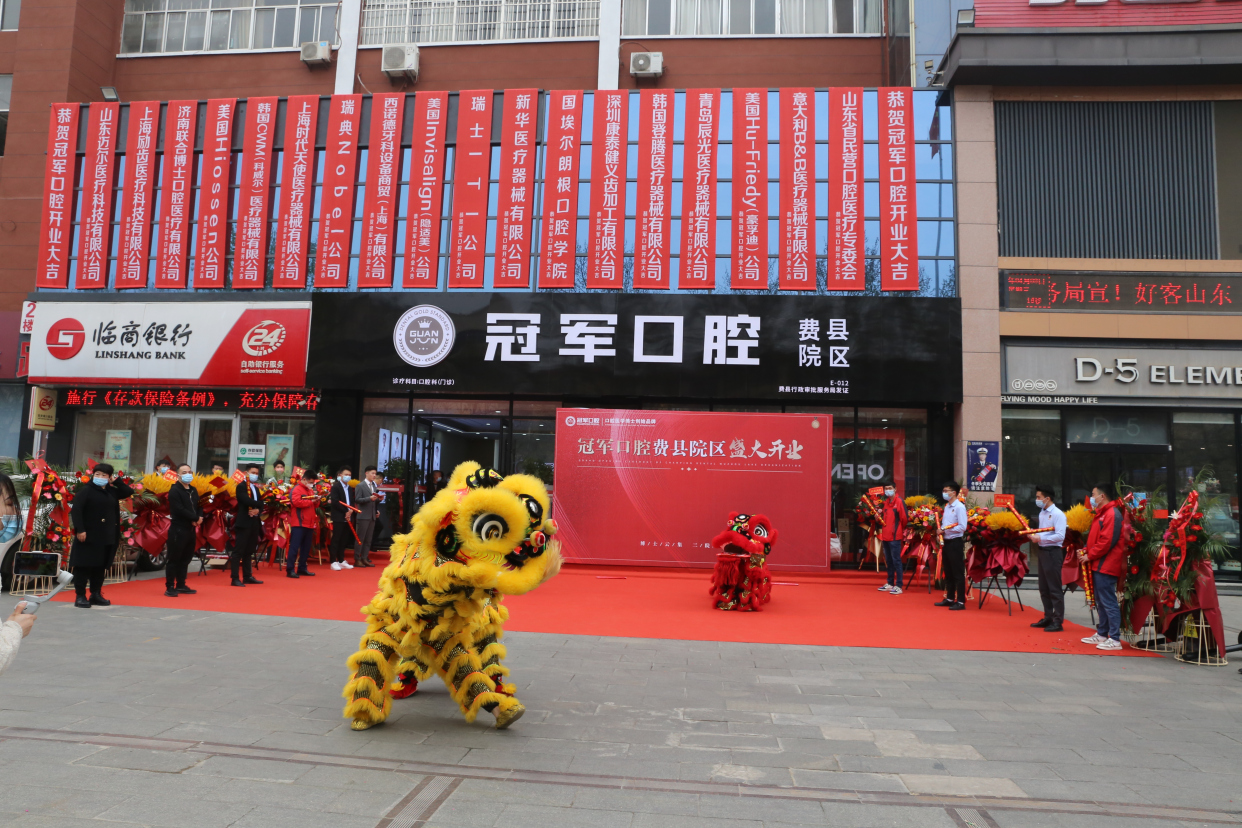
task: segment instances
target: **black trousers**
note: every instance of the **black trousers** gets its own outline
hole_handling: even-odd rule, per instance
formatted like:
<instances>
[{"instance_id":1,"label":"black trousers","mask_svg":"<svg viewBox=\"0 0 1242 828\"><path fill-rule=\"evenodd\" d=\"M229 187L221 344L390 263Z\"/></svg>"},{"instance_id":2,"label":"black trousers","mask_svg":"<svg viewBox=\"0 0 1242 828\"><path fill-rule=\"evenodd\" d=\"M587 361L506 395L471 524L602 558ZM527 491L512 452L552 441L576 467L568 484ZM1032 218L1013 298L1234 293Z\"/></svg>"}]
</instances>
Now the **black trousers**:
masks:
<instances>
[{"instance_id":1,"label":"black trousers","mask_svg":"<svg viewBox=\"0 0 1242 828\"><path fill-rule=\"evenodd\" d=\"M93 597L102 597L102 587L104 582L107 567L103 566L92 567L76 566L73 570L75 591L78 598L85 598L88 582Z\"/></svg>"},{"instance_id":2,"label":"black trousers","mask_svg":"<svg viewBox=\"0 0 1242 828\"><path fill-rule=\"evenodd\" d=\"M947 600L955 602L964 602L966 593L965 584L965 566L964 549L965 541L964 536L952 539L946 539L943 544L943 551L944 573L946 582Z\"/></svg>"},{"instance_id":3,"label":"black trousers","mask_svg":"<svg viewBox=\"0 0 1242 828\"><path fill-rule=\"evenodd\" d=\"M1062 546L1041 546L1038 550L1038 584L1045 617L1055 624L1062 624L1064 616L1064 597L1062 587L1062 565L1064 561L1064 550Z\"/></svg>"},{"instance_id":4,"label":"black trousers","mask_svg":"<svg viewBox=\"0 0 1242 828\"><path fill-rule=\"evenodd\" d=\"M332 538L330 544L330 562L343 562L345 558L345 550L347 546L354 546L354 533L352 532L347 517L342 520L334 521Z\"/></svg>"},{"instance_id":5,"label":"black trousers","mask_svg":"<svg viewBox=\"0 0 1242 828\"><path fill-rule=\"evenodd\" d=\"M184 527L173 525L170 529L167 545L166 580L166 588L170 590L187 586L188 567L193 557L197 540L197 534L194 526Z\"/></svg>"},{"instance_id":6,"label":"black trousers","mask_svg":"<svg viewBox=\"0 0 1242 828\"><path fill-rule=\"evenodd\" d=\"M253 576L252 571L253 559L262 530L262 525L256 520L251 526L237 530L235 547L229 561L232 579L238 580L239 563L244 578L250 580Z\"/></svg>"}]
</instances>

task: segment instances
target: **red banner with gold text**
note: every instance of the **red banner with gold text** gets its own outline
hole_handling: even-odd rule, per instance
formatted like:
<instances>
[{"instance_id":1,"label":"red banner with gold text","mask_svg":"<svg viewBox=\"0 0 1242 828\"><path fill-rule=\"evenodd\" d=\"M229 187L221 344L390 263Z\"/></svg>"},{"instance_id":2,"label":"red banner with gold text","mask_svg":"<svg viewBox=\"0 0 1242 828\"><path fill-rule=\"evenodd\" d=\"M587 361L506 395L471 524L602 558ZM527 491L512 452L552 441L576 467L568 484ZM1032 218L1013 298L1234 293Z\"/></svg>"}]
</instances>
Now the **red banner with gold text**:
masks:
<instances>
[{"instance_id":1,"label":"red banner with gold text","mask_svg":"<svg viewBox=\"0 0 1242 828\"><path fill-rule=\"evenodd\" d=\"M44 210L41 222L36 284L40 288L66 288L68 284L68 269L74 212L74 195L76 179L76 153L78 134L79 105L75 102L52 105L49 126L44 191Z\"/></svg>"},{"instance_id":2,"label":"red banner with gold text","mask_svg":"<svg viewBox=\"0 0 1242 828\"><path fill-rule=\"evenodd\" d=\"M534 171L537 152L535 136L538 105L538 89L517 89L504 92L495 252L496 258L493 283L495 287L529 287L532 214L535 197Z\"/></svg>"},{"instance_id":3,"label":"red banner with gold text","mask_svg":"<svg viewBox=\"0 0 1242 828\"><path fill-rule=\"evenodd\" d=\"M313 213L312 201L316 164L315 142L320 98L316 94L288 97L286 108L281 187L273 279L273 288L304 288L307 280L309 235Z\"/></svg>"},{"instance_id":4,"label":"red banner with gold text","mask_svg":"<svg viewBox=\"0 0 1242 828\"><path fill-rule=\"evenodd\" d=\"M208 101L204 134L204 146L200 162L201 180L198 195L198 224L193 283L194 288L225 288L225 260L229 231L228 226L232 131L236 99L213 99Z\"/></svg>"},{"instance_id":5,"label":"red banner with gold text","mask_svg":"<svg viewBox=\"0 0 1242 828\"><path fill-rule=\"evenodd\" d=\"M315 287L348 287L357 165L358 141L362 95L332 95L326 143L325 165L321 194L320 225L316 256Z\"/></svg>"},{"instance_id":6,"label":"red banner with gold text","mask_svg":"<svg viewBox=\"0 0 1242 828\"><path fill-rule=\"evenodd\" d=\"M768 289L768 89L733 89L732 186L732 221L733 237L731 271L731 285L733 289Z\"/></svg>"},{"instance_id":7,"label":"red banner with gold text","mask_svg":"<svg viewBox=\"0 0 1242 828\"><path fill-rule=\"evenodd\" d=\"M401 138L405 95L401 93L373 94L369 138L363 223L363 236L358 282L359 287L390 287L392 283L392 269L394 238L397 210L397 196L400 190Z\"/></svg>"},{"instance_id":8,"label":"red banner with gold text","mask_svg":"<svg viewBox=\"0 0 1242 828\"><path fill-rule=\"evenodd\" d=\"M652 289L669 289L670 211L672 184L672 164L674 95L670 90L643 90L640 94L640 102L635 243L633 282L635 288Z\"/></svg>"},{"instance_id":9,"label":"red banner with gold text","mask_svg":"<svg viewBox=\"0 0 1242 828\"><path fill-rule=\"evenodd\" d=\"M76 287L80 289L106 288L108 280L114 174L116 161L115 146L119 115L119 103L95 103L90 104L86 138L76 280Z\"/></svg>"},{"instance_id":10,"label":"red banner with gold text","mask_svg":"<svg viewBox=\"0 0 1242 828\"><path fill-rule=\"evenodd\" d=\"M582 103L582 93L577 91L553 91L548 94L549 110L546 141L543 201L544 205L539 288L573 288L575 281L576 234Z\"/></svg>"},{"instance_id":11,"label":"red banner with gold text","mask_svg":"<svg viewBox=\"0 0 1242 828\"><path fill-rule=\"evenodd\" d=\"M829 91L829 230L827 288L831 290L863 290L865 286L863 204L864 206L862 111L863 89L850 87L832 87Z\"/></svg>"},{"instance_id":12,"label":"red banner with gold text","mask_svg":"<svg viewBox=\"0 0 1242 828\"><path fill-rule=\"evenodd\" d=\"M117 288L147 288L156 139L158 134L159 101L130 103L126 151L126 171L120 201L120 237L115 284Z\"/></svg>"},{"instance_id":13,"label":"red banner with gold text","mask_svg":"<svg viewBox=\"0 0 1242 828\"><path fill-rule=\"evenodd\" d=\"M883 290L916 290L920 287L917 259L917 217L912 98L913 90L907 87L878 89L879 158L881 235L880 246L881 284Z\"/></svg>"},{"instance_id":14,"label":"red banner with gold text","mask_svg":"<svg viewBox=\"0 0 1242 828\"><path fill-rule=\"evenodd\" d=\"M681 254L680 261L679 288L712 288L715 284L716 215L716 148L720 107L720 90L692 89L686 91Z\"/></svg>"},{"instance_id":15,"label":"red banner with gold text","mask_svg":"<svg viewBox=\"0 0 1242 828\"><path fill-rule=\"evenodd\" d=\"M487 215L490 169L492 90L472 90L459 92L451 233L451 253L448 284L449 288L479 288L484 286Z\"/></svg>"},{"instance_id":16,"label":"red banner with gold text","mask_svg":"<svg viewBox=\"0 0 1242 828\"><path fill-rule=\"evenodd\" d=\"M816 271L815 230L816 204L814 135L815 113L814 88L786 88L780 90L780 238L779 288L783 290L814 290L816 286Z\"/></svg>"},{"instance_id":17,"label":"red banner with gold text","mask_svg":"<svg viewBox=\"0 0 1242 828\"><path fill-rule=\"evenodd\" d=\"M590 250L586 283L588 288L623 288L627 156L628 90L601 91L594 94L590 221Z\"/></svg>"},{"instance_id":18,"label":"red banner with gold text","mask_svg":"<svg viewBox=\"0 0 1242 828\"><path fill-rule=\"evenodd\" d=\"M243 151L240 190L240 203L234 251L233 288L261 288L265 287L269 228L271 175L273 144L278 99L274 97L253 97L248 99Z\"/></svg>"}]
</instances>

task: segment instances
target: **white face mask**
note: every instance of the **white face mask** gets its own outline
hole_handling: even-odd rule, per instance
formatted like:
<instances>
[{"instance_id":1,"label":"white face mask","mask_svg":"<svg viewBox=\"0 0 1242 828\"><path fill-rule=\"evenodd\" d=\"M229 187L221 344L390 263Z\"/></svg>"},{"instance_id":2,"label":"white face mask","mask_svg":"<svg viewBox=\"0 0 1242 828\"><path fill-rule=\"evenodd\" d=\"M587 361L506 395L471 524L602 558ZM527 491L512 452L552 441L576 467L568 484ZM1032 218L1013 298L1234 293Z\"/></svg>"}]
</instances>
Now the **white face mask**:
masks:
<instances>
[{"instance_id":1,"label":"white face mask","mask_svg":"<svg viewBox=\"0 0 1242 828\"><path fill-rule=\"evenodd\" d=\"M888 488L890 489L884 489L884 493L886 497L892 497L895 493L895 489Z\"/></svg>"},{"instance_id":2,"label":"white face mask","mask_svg":"<svg viewBox=\"0 0 1242 828\"><path fill-rule=\"evenodd\" d=\"M109 478L105 476L93 476L93 482L98 486L102 487L107 485L109 481Z\"/></svg>"},{"instance_id":3,"label":"white face mask","mask_svg":"<svg viewBox=\"0 0 1242 828\"><path fill-rule=\"evenodd\" d=\"M351 479L351 475L347 474L343 474L340 478L343 483L348 483Z\"/></svg>"},{"instance_id":4,"label":"white face mask","mask_svg":"<svg viewBox=\"0 0 1242 828\"><path fill-rule=\"evenodd\" d=\"M260 476L256 473L250 473L248 476L250 482L255 483L253 482L258 482Z\"/></svg>"},{"instance_id":5,"label":"white face mask","mask_svg":"<svg viewBox=\"0 0 1242 828\"><path fill-rule=\"evenodd\" d=\"M1046 501L1038 497L1035 501L1036 505L1041 509L1045 508Z\"/></svg>"},{"instance_id":6,"label":"white face mask","mask_svg":"<svg viewBox=\"0 0 1242 828\"><path fill-rule=\"evenodd\" d=\"M193 475L190 473L184 473L180 475L181 481L187 484L191 483L193 479Z\"/></svg>"},{"instance_id":7,"label":"white face mask","mask_svg":"<svg viewBox=\"0 0 1242 828\"><path fill-rule=\"evenodd\" d=\"M943 499L947 502L951 501L954 497L954 493L949 491L943 491L942 494Z\"/></svg>"}]
</instances>

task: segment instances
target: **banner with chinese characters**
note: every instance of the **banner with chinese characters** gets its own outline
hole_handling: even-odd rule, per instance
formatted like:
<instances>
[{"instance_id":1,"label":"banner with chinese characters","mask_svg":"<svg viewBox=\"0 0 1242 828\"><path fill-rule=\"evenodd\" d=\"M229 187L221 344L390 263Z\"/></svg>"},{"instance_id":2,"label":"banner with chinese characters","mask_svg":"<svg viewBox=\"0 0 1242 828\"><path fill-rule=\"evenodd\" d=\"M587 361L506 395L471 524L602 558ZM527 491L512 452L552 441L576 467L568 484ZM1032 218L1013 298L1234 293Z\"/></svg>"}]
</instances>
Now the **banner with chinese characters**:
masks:
<instances>
[{"instance_id":1,"label":"banner with chinese characters","mask_svg":"<svg viewBox=\"0 0 1242 828\"><path fill-rule=\"evenodd\" d=\"M633 287L644 289L669 289L670 211L672 188L672 172L674 93L668 90L643 90L640 94L640 112L637 183L636 230Z\"/></svg>"},{"instance_id":2,"label":"banner with chinese characters","mask_svg":"<svg viewBox=\"0 0 1242 828\"><path fill-rule=\"evenodd\" d=\"M682 288L710 288L715 286L716 224L716 149L720 108L720 90L693 89L686 91L686 101L681 249L678 285Z\"/></svg>"},{"instance_id":3,"label":"banner with chinese characters","mask_svg":"<svg viewBox=\"0 0 1242 828\"><path fill-rule=\"evenodd\" d=\"M880 254L881 286L884 291L919 290L917 205L916 197L912 89L904 87L878 89L880 219L881 223Z\"/></svg>"},{"instance_id":4,"label":"banner with chinese characters","mask_svg":"<svg viewBox=\"0 0 1242 828\"><path fill-rule=\"evenodd\" d=\"M563 555L572 563L712 567L717 553L710 541L724 528L731 510L766 515L780 535L769 562L772 569L828 569L830 562L830 488L832 417L824 414L764 414L595 409L557 409L554 508Z\"/></svg>"},{"instance_id":5,"label":"banner with chinese characters","mask_svg":"<svg viewBox=\"0 0 1242 828\"><path fill-rule=\"evenodd\" d=\"M362 95L332 95L329 112L316 260L315 287L348 287L349 278L358 149Z\"/></svg>"},{"instance_id":6,"label":"banner with chinese characters","mask_svg":"<svg viewBox=\"0 0 1242 828\"><path fill-rule=\"evenodd\" d=\"M733 235L731 273L731 288L736 289L768 289L768 89L734 89L732 147L732 193Z\"/></svg>"},{"instance_id":7,"label":"banner with chinese characters","mask_svg":"<svg viewBox=\"0 0 1242 828\"><path fill-rule=\"evenodd\" d=\"M627 153L628 92L619 90L596 91L594 99L594 124L592 138L591 196L589 230L591 243L587 274L587 287L621 289L623 285L623 269L625 230L625 206L627 167Z\"/></svg>"},{"instance_id":8,"label":"banner with chinese characters","mask_svg":"<svg viewBox=\"0 0 1242 828\"><path fill-rule=\"evenodd\" d=\"M539 288L572 288L575 282L576 233L582 102L582 93L577 91L552 91L548 97L548 124L545 154L542 235L541 239Z\"/></svg>"},{"instance_id":9,"label":"banner with chinese characters","mask_svg":"<svg viewBox=\"0 0 1242 828\"><path fill-rule=\"evenodd\" d=\"M233 272L233 287L238 288L261 288L265 287L270 214L269 200L272 183L271 171L273 147L273 136L276 124L277 98L273 97L250 98L247 103L242 164L242 182L234 248L235 264Z\"/></svg>"},{"instance_id":10,"label":"banner with chinese characters","mask_svg":"<svg viewBox=\"0 0 1242 828\"><path fill-rule=\"evenodd\" d=\"M66 288L68 284L68 270L74 213L75 164L78 133L79 104L54 104L51 109L45 170L43 214L40 229L38 263L36 282L38 288Z\"/></svg>"},{"instance_id":11,"label":"banner with chinese characters","mask_svg":"<svg viewBox=\"0 0 1242 828\"><path fill-rule=\"evenodd\" d=\"M495 250L496 260L493 283L495 287L529 287L532 213L535 200L536 122L538 106L538 91L534 89L505 90L502 126Z\"/></svg>"},{"instance_id":12,"label":"banner with chinese characters","mask_svg":"<svg viewBox=\"0 0 1242 828\"><path fill-rule=\"evenodd\" d=\"M448 284L450 288L480 288L484 286L486 251L486 233L490 180L492 90L474 90L460 92L457 118L451 234L451 245Z\"/></svg>"},{"instance_id":13,"label":"banner with chinese characters","mask_svg":"<svg viewBox=\"0 0 1242 828\"><path fill-rule=\"evenodd\" d=\"M120 201L120 238L115 283L116 288L147 288L153 183L156 158L155 150L160 106L159 102L133 102L129 108L129 126L126 146L127 168Z\"/></svg>"},{"instance_id":14,"label":"banner with chinese characters","mask_svg":"<svg viewBox=\"0 0 1242 828\"><path fill-rule=\"evenodd\" d=\"M273 287L288 288L305 288L308 266L308 247L311 224L316 157L315 146L319 105L319 95L292 96L287 100L276 249L273 273Z\"/></svg>"},{"instance_id":15,"label":"banner with chinese characters","mask_svg":"<svg viewBox=\"0 0 1242 828\"><path fill-rule=\"evenodd\" d=\"M834 87L829 90L829 189L827 286L828 290L863 290L865 286L864 249L863 123L862 106L863 88Z\"/></svg>"},{"instance_id":16,"label":"banner with chinese characters","mask_svg":"<svg viewBox=\"0 0 1242 828\"><path fill-rule=\"evenodd\" d=\"M107 384L163 383L228 387L304 387L311 308L308 302L100 302L86 303L41 301L36 305L29 366L31 381L52 384L78 383Z\"/></svg>"},{"instance_id":17,"label":"banner with chinese characters","mask_svg":"<svg viewBox=\"0 0 1242 828\"><path fill-rule=\"evenodd\" d=\"M1089 271L1036 271L1002 270L1002 300L1005 308L1031 310L1089 310L1093 312L1160 312L1182 314L1242 314L1242 273L1181 273L1171 272L1125 273Z\"/></svg>"},{"instance_id":18,"label":"banner with chinese characters","mask_svg":"<svg viewBox=\"0 0 1242 828\"><path fill-rule=\"evenodd\" d=\"M816 289L815 210L816 202L814 137L815 111L814 88L785 88L780 90L780 253L779 286L781 290L812 290Z\"/></svg>"},{"instance_id":19,"label":"banner with chinese characters","mask_svg":"<svg viewBox=\"0 0 1242 828\"><path fill-rule=\"evenodd\" d=\"M315 294L309 381L317 387L381 391L433 390L466 394L541 394L666 396L678 398L779 399L801 404L902 403L916 404L961 401L961 300L927 297L810 296L682 294L464 293L426 294Z\"/></svg>"},{"instance_id":20,"label":"banner with chinese characters","mask_svg":"<svg viewBox=\"0 0 1242 828\"><path fill-rule=\"evenodd\" d=\"M142 408L146 409L194 411L271 411L291 413L312 413L317 410L321 395L313 391L241 390L192 386L178 387L132 387L88 386L75 385L60 388L58 404L65 407L95 409Z\"/></svg>"},{"instance_id":21,"label":"banner with chinese characters","mask_svg":"<svg viewBox=\"0 0 1242 828\"><path fill-rule=\"evenodd\" d=\"M107 288L112 231L111 224L113 197L113 180L116 166L115 145L119 116L119 104L95 102L90 105L86 137L78 250L78 263L75 284L78 289Z\"/></svg>"},{"instance_id":22,"label":"banner with chinese characters","mask_svg":"<svg viewBox=\"0 0 1242 828\"><path fill-rule=\"evenodd\" d=\"M200 161L200 186L195 200L198 212L197 239L195 250L193 288L225 288L226 258L229 236L228 218L230 201L232 131L236 99L210 99L207 104L203 150Z\"/></svg>"},{"instance_id":23,"label":"banner with chinese characters","mask_svg":"<svg viewBox=\"0 0 1242 828\"><path fill-rule=\"evenodd\" d=\"M448 94L444 92L420 92L415 95L415 111L407 207L407 222L403 284L405 288L435 288L438 282L442 202L443 198Z\"/></svg>"},{"instance_id":24,"label":"banner with chinese characters","mask_svg":"<svg viewBox=\"0 0 1242 828\"><path fill-rule=\"evenodd\" d=\"M194 146L197 120L197 102L187 100L169 101L167 108L164 137L164 160L161 187L159 230L156 258L155 287L165 289L182 289L186 288L190 236L193 183Z\"/></svg>"},{"instance_id":25,"label":"banner with chinese characters","mask_svg":"<svg viewBox=\"0 0 1242 828\"><path fill-rule=\"evenodd\" d=\"M397 215L397 196L400 190L401 136L405 95L396 93L374 94L372 101L364 214L362 231L363 235L358 281L359 287L389 287L392 283L393 241Z\"/></svg>"}]
</instances>

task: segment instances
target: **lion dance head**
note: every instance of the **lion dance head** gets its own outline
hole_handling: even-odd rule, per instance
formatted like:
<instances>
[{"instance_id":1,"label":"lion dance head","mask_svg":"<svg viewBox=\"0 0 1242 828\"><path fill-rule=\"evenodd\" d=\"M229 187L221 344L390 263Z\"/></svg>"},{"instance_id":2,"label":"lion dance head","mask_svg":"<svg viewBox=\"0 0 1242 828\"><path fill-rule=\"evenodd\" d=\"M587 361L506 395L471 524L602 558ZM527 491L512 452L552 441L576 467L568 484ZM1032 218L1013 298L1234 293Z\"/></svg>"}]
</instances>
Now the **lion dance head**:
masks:
<instances>
[{"instance_id":1,"label":"lion dance head","mask_svg":"<svg viewBox=\"0 0 1242 828\"><path fill-rule=\"evenodd\" d=\"M731 512L726 522L726 529L713 539L712 545L719 550L710 593L715 607L722 610L757 611L770 600L771 583L766 561L779 535L766 516L735 512Z\"/></svg>"}]
</instances>

